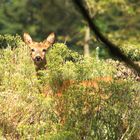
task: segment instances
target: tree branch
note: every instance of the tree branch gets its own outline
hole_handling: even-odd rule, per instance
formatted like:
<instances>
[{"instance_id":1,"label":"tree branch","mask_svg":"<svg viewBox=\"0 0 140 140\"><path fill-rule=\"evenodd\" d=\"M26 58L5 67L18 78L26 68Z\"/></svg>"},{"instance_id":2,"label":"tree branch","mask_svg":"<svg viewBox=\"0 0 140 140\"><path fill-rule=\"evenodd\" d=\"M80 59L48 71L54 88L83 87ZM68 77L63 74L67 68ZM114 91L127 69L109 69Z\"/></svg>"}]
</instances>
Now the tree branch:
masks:
<instances>
[{"instance_id":1,"label":"tree branch","mask_svg":"<svg viewBox=\"0 0 140 140\"><path fill-rule=\"evenodd\" d=\"M89 26L93 32L94 32L98 39L103 42L113 55L119 58L123 61L130 67L132 67L140 76L140 66L139 68L138 64L136 64L126 56L123 54L119 48L120 47L118 47L110 41L101 33L99 29L96 25L93 18L92 20L91 18L88 13L88 12L85 8L82 3L82 0L73 0L73 2L79 9L85 20L88 22Z\"/></svg>"}]
</instances>

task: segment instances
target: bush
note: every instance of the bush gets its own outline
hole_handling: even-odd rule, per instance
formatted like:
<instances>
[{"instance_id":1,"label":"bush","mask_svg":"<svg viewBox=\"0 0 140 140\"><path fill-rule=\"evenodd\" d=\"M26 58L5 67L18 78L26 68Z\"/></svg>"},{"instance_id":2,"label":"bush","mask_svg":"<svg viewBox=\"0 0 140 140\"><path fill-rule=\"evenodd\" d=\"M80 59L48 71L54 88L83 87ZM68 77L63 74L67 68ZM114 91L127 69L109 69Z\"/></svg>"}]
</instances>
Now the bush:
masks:
<instances>
[{"instance_id":1,"label":"bush","mask_svg":"<svg viewBox=\"0 0 140 140\"><path fill-rule=\"evenodd\" d=\"M47 55L48 69L47 71L39 71L42 75L39 79L37 78L33 63L31 61L28 48L23 42L21 46L11 50L12 46L10 46L0 51L0 137L3 139L42 139L59 140L57 139L66 140L76 140L83 139L90 140L110 139L114 140L119 139L136 139L137 134L139 131L139 118L140 114L139 103L139 95L138 82L130 79L120 80L114 80L110 82L105 82L101 80L96 81L96 77L113 77L117 70L103 60L97 60L93 58L86 58L70 50L64 44L56 43L49 51ZM58 96L56 93L62 86L63 82L69 80L77 81L62 90L62 95ZM86 86L81 85L82 81L94 81L98 84L98 88L90 85Z\"/></svg>"},{"instance_id":2,"label":"bush","mask_svg":"<svg viewBox=\"0 0 140 140\"><path fill-rule=\"evenodd\" d=\"M116 45L117 44L120 48L123 53L129 58L133 61L140 61L140 48L139 44L140 44L139 40L137 38L130 36L132 37L128 38L125 36L126 32L120 31L119 32L115 32L115 33L109 35L109 38L114 41ZM123 39L121 35L120 37L120 35L124 34L124 35Z\"/></svg>"},{"instance_id":3,"label":"bush","mask_svg":"<svg viewBox=\"0 0 140 140\"><path fill-rule=\"evenodd\" d=\"M47 62L49 71L48 72L49 74L50 84L52 83L53 84L52 86L54 87L54 83L56 82L61 84L63 80L78 80L76 81L88 80L93 79L99 77L112 76L112 75L115 70L112 66L101 60L97 60L93 58L88 58L84 59L83 56L79 55L77 53L70 50L63 44L57 43L59 44L55 44L51 50L49 52L47 56Z\"/></svg>"},{"instance_id":4,"label":"bush","mask_svg":"<svg viewBox=\"0 0 140 140\"><path fill-rule=\"evenodd\" d=\"M124 42L124 46L123 44L121 48L122 50L127 57L134 61L140 61L140 51L139 42L133 41L133 43L128 41L126 42Z\"/></svg>"},{"instance_id":5,"label":"bush","mask_svg":"<svg viewBox=\"0 0 140 140\"><path fill-rule=\"evenodd\" d=\"M7 48L9 45L11 48L15 48L19 46L23 43L20 36L16 35L16 36L9 35L7 34L5 35L0 35L0 48Z\"/></svg>"}]
</instances>

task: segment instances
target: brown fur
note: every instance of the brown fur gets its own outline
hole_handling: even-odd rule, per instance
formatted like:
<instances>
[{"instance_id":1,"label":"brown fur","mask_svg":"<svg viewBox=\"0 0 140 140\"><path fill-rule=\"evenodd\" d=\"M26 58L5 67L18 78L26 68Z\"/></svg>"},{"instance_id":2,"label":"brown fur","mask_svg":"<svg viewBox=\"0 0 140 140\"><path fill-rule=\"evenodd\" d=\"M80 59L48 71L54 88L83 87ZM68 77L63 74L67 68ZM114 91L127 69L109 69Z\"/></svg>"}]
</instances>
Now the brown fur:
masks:
<instances>
[{"instance_id":1,"label":"brown fur","mask_svg":"<svg viewBox=\"0 0 140 140\"><path fill-rule=\"evenodd\" d=\"M46 69L46 63L47 65L46 58L46 54L49 47L51 47L54 42L55 38L55 34L53 33L50 34L47 38L47 39L42 42L37 42L33 41L31 37L28 33L24 33L23 38L24 38L24 42L30 47L31 53L31 57L34 62L37 71L42 69Z\"/></svg>"}]
</instances>

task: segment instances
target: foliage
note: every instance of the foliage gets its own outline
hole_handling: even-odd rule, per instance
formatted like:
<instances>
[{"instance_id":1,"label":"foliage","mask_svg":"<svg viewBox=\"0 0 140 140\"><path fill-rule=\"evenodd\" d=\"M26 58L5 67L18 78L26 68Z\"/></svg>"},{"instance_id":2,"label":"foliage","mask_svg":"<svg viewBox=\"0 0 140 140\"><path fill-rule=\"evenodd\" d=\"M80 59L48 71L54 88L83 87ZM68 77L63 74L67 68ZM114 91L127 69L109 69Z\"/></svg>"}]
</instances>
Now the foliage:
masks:
<instances>
[{"instance_id":1,"label":"foliage","mask_svg":"<svg viewBox=\"0 0 140 140\"><path fill-rule=\"evenodd\" d=\"M99 89L91 86L90 85L86 87L80 83L85 80L89 81L92 80L96 82L96 77L113 76L116 71L111 65L102 60L97 60L94 58L84 58L77 53L70 50L63 43L57 43L51 48L47 54L48 70L46 71L39 71L44 75L39 79L37 78L33 63L31 61L28 47L23 44L21 46L14 49L10 49L14 46L9 46L5 49L1 49L0 54L0 134L1 138L12 139L47 139L54 140L59 139L63 140L68 139L72 140L73 139L77 140L82 139L113 139L111 140L120 139L136 139L137 135L139 132L139 118L140 114L139 107L139 89L138 82L126 79L124 80L110 82L98 81ZM72 80L77 81L63 90L61 97L56 94L64 80Z\"/></svg>"},{"instance_id":2,"label":"foliage","mask_svg":"<svg viewBox=\"0 0 140 140\"><path fill-rule=\"evenodd\" d=\"M109 38L115 43L116 43L124 54L133 61L140 61L140 56L139 58L140 54L140 50L139 43L140 43L138 39L139 38L136 38L132 37L128 39L129 38L126 38L122 40L119 35L115 35L118 34L125 34L125 33L123 30L122 32L118 32L113 34L109 34ZM116 36L115 38L113 37Z\"/></svg>"},{"instance_id":3,"label":"foliage","mask_svg":"<svg viewBox=\"0 0 140 140\"><path fill-rule=\"evenodd\" d=\"M11 46L13 48L15 48L21 45L22 44L23 44L22 40L21 40L20 36L16 35L17 36L13 36L6 34L4 35L0 35L0 48L5 48Z\"/></svg>"},{"instance_id":4,"label":"foliage","mask_svg":"<svg viewBox=\"0 0 140 140\"><path fill-rule=\"evenodd\" d=\"M35 1L21 0L22 1L15 0L11 1L3 0L0 6L0 30L1 34L9 33L14 34L19 33L17 34L21 34L24 32L28 32L34 37L38 40L43 39L51 32L56 32L58 40L63 42L67 42L69 46L79 52L83 52L82 48L85 42L84 40L86 23L85 23L75 7L74 6L71 0L59 0L55 1L49 0L33 0ZM84 4L87 8L89 12L91 17L94 18L101 31L102 32L113 41L117 44L119 39L119 46L122 46L124 52L133 60L139 60L137 49L139 52L139 28L140 30L139 23L139 11L140 0L107 0L109 1L103 0L83 0ZM91 54L94 54L95 48L102 45L96 40L94 36L91 31L91 37L89 41L90 49ZM108 54L105 50L104 57L106 58ZM130 39L135 38L135 41Z\"/></svg>"},{"instance_id":5,"label":"foliage","mask_svg":"<svg viewBox=\"0 0 140 140\"><path fill-rule=\"evenodd\" d=\"M92 58L85 58L77 52L72 51L73 47L77 51L81 53L81 48L84 44L85 29L87 26L70 0L30 0L1 0L0 7L0 32L7 35L0 35L0 124L0 139L40 139L55 140L80 140L84 139L89 140L113 140L120 139L135 140L140 139L140 133L139 129L140 125L140 92L139 83L140 77L133 71L121 62L112 60L101 60L100 56L108 57L104 45L97 41L94 35L91 32L91 37L88 42L91 50ZM113 42L121 47L119 48L130 58L135 61L140 61L139 32L139 11L140 0L82 0L89 12L91 17L95 19L96 23L104 34ZM18 35L14 36L8 35L9 33L14 34L21 34L26 31L38 40L45 38L48 33L52 31L56 33L60 41L67 43L70 49L63 43L56 43L47 53L47 62L48 70L44 71L40 71L40 77L37 77L33 64L30 58L29 49L22 41ZM101 79L105 77L113 78L109 83Z\"/></svg>"},{"instance_id":6,"label":"foliage","mask_svg":"<svg viewBox=\"0 0 140 140\"><path fill-rule=\"evenodd\" d=\"M140 61L140 50L139 43L135 43L131 44L125 43L125 45L123 45L122 49L124 53L124 55L125 53L127 57L134 61Z\"/></svg>"},{"instance_id":7,"label":"foliage","mask_svg":"<svg viewBox=\"0 0 140 140\"><path fill-rule=\"evenodd\" d=\"M56 33L61 32L60 37L61 39L62 35L62 33L67 36L67 32L69 32L69 34L75 34L74 29L75 31L75 26L76 28L79 23L77 13L74 8L73 8L70 0L69 1L63 0L52 1L40 0L42 1L36 0L32 1L24 0L20 1L16 0L12 1L5 1L0 3L2 3L0 7L0 24L1 28L0 29L2 34L8 33L15 34L17 33L20 34L24 32L28 32L33 36L34 36L39 39L41 38L45 38L48 33L50 32L54 32ZM73 19L78 19L74 21L73 23ZM73 25L71 26L70 27L72 21ZM61 21L60 18L64 18ZM63 25L63 29L61 28Z\"/></svg>"}]
</instances>

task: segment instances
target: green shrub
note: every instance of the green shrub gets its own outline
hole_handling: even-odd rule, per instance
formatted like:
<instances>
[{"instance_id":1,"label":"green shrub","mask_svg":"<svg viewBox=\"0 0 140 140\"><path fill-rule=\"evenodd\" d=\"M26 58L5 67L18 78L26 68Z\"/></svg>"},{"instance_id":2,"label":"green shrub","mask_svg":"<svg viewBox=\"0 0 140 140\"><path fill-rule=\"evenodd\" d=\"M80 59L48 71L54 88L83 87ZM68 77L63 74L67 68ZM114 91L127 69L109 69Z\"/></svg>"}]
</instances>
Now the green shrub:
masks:
<instances>
[{"instance_id":1,"label":"green shrub","mask_svg":"<svg viewBox=\"0 0 140 140\"><path fill-rule=\"evenodd\" d=\"M126 42L124 42L124 46L123 44L121 48L125 55L129 58L134 61L140 61L140 49L139 42L133 41L133 43L128 41Z\"/></svg>"},{"instance_id":2,"label":"green shrub","mask_svg":"<svg viewBox=\"0 0 140 140\"><path fill-rule=\"evenodd\" d=\"M114 140L119 139L136 139L136 135L139 131L139 118L140 114L139 101L139 95L138 82L129 80L128 79L117 81L113 80L111 83L103 82L102 80L98 82L99 88L97 89L90 86L85 87L80 84L83 80L89 81L100 77L113 76L116 72L116 68L102 60L97 60L93 58L86 58L68 49L66 45L59 43L55 44L49 51L47 55L48 71L40 71L42 75L39 80L36 76L35 69L30 57L28 47L22 43L19 47L12 49L14 45L10 46L5 49L1 49L0 54L0 139L31 139L70 140L77 140L82 139L91 140L110 139ZM72 80L77 81L68 87L69 88L64 89L61 96L57 96L57 91L62 85L63 81Z\"/></svg>"},{"instance_id":3,"label":"green shrub","mask_svg":"<svg viewBox=\"0 0 140 140\"><path fill-rule=\"evenodd\" d=\"M58 43L53 46L53 47L49 52L47 56L47 61L49 72L48 70L49 75L50 85L51 83L53 88L54 87L54 83L60 84L65 80L75 80L79 81L86 80L94 79L98 77L112 76L115 70L112 66L101 60L97 60L93 58L83 58L83 56L79 55L79 54L68 49L67 46L61 43ZM46 77L45 79L47 79Z\"/></svg>"},{"instance_id":4,"label":"green shrub","mask_svg":"<svg viewBox=\"0 0 140 140\"><path fill-rule=\"evenodd\" d=\"M16 139L19 137L24 139L28 139L39 136L45 133L46 133L46 131L47 127L49 132L52 129L50 125L51 121L51 118L49 121L49 117L50 117L55 120L55 116L51 113L50 108L53 108L53 100L50 98L44 98L44 95L40 94L40 85L38 80L36 76L36 74L33 63L31 61L29 53L27 46L21 46L11 51L11 47L0 51L0 105L1 103L0 110L0 124L2 131L3 136L10 137L10 139Z\"/></svg>"},{"instance_id":5,"label":"green shrub","mask_svg":"<svg viewBox=\"0 0 140 140\"><path fill-rule=\"evenodd\" d=\"M17 35L15 36L10 35L6 34L7 35L0 35L0 48L7 48L9 46L12 48L18 47L19 46L23 43L20 36Z\"/></svg>"},{"instance_id":6,"label":"green shrub","mask_svg":"<svg viewBox=\"0 0 140 140\"><path fill-rule=\"evenodd\" d=\"M122 29L122 33L121 31L113 33L109 35L109 39L110 37L112 41L113 40L114 43L118 45L123 53L129 58L133 61L140 61L140 48L139 44L140 44L139 40L136 38L131 36L131 38L125 38L125 35L126 31L125 34ZM123 36L120 37L121 34L124 34L124 37L124 38L120 38Z\"/></svg>"}]
</instances>

